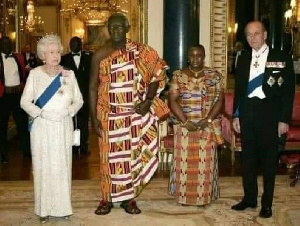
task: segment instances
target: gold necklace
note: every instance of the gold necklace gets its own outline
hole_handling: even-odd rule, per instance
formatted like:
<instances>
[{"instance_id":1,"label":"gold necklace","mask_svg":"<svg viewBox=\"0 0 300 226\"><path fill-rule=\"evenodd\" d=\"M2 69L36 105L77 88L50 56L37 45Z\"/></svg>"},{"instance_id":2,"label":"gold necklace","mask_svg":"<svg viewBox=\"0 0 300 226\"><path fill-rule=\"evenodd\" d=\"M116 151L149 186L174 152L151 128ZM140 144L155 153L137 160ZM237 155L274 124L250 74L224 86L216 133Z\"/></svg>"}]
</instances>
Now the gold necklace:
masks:
<instances>
[{"instance_id":1,"label":"gold necklace","mask_svg":"<svg viewBox=\"0 0 300 226\"><path fill-rule=\"evenodd\" d=\"M200 75L204 70L205 69L198 70L200 71L195 71L191 69L191 66L189 66L189 70L193 73L194 73L194 77L198 78L199 76L197 75Z\"/></svg>"}]
</instances>

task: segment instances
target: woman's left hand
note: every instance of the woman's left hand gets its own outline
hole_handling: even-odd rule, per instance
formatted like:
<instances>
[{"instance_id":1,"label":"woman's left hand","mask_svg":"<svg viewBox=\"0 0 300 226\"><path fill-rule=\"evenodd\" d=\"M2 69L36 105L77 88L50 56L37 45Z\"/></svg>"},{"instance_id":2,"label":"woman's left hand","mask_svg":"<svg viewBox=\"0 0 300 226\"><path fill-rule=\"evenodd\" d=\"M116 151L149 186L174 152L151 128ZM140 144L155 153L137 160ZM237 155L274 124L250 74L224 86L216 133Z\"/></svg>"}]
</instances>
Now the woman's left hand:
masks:
<instances>
[{"instance_id":1,"label":"woman's left hand","mask_svg":"<svg viewBox=\"0 0 300 226\"><path fill-rule=\"evenodd\" d=\"M189 132L193 132L197 131L197 124L193 122L188 120L185 127L186 127L186 128Z\"/></svg>"},{"instance_id":2,"label":"woman's left hand","mask_svg":"<svg viewBox=\"0 0 300 226\"><path fill-rule=\"evenodd\" d=\"M197 126L198 130L202 130L206 128L209 124L209 122L205 119L200 120L197 124Z\"/></svg>"},{"instance_id":3,"label":"woman's left hand","mask_svg":"<svg viewBox=\"0 0 300 226\"><path fill-rule=\"evenodd\" d=\"M147 99L138 104L135 108L136 113L137 113L143 116L146 115L147 111L148 113L150 109L152 103L151 100Z\"/></svg>"}]
</instances>

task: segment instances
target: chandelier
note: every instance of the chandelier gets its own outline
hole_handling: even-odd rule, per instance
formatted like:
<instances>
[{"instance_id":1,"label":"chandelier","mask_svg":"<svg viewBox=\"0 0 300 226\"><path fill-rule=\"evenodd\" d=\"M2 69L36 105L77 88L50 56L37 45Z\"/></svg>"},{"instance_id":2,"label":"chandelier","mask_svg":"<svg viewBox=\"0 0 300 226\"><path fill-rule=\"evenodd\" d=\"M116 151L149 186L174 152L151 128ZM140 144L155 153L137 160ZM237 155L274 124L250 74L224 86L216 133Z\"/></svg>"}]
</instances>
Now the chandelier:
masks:
<instances>
[{"instance_id":1,"label":"chandelier","mask_svg":"<svg viewBox=\"0 0 300 226\"><path fill-rule=\"evenodd\" d=\"M291 0L289 9L286 11L284 15L285 19L285 30L287 33L291 33L293 29L293 28L297 27L299 22L300 22L300 1L298 0Z\"/></svg>"},{"instance_id":2,"label":"chandelier","mask_svg":"<svg viewBox=\"0 0 300 226\"><path fill-rule=\"evenodd\" d=\"M41 16L34 15L35 11L34 1L32 0L28 0L26 6L26 10L25 15L21 15L19 18L19 27L21 32L28 32L30 33L35 31L37 33L43 33L44 31L44 24L45 22L43 21Z\"/></svg>"},{"instance_id":3,"label":"chandelier","mask_svg":"<svg viewBox=\"0 0 300 226\"><path fill-rule=\"evenodd\" d=\"M15 15L16 11L16 4L15 0L8 0L6 4L8 5L6 6L8 15L13 16Z\"/></svg>"},{"instance_id":4,"label":"chandelier","mask_svg":"<svg viewBox=\"0 0 300 226\"><path fill-rule=\"evenodd\" d=\"M110 15L115 12L120 12L127 13L127 11L121 9L120 4L124 4L128 3L128 0L61 0L61 7L62 5L61 13L64 15L76 16L79 19L85 22L90 25L104 24L107 20Z\"/></svg>"},{"instance_id":5,"label":"chandelier","mask_svg":"<svg viewBox=\"0 0 300 226\"><path fill-rule=\"evenodd\" d=\"M44 29L45 21L41 19L43 18L40 16L34 16L34 26L32 23L28 23L28 17L26 16L20 16L19 18L20 24L19 22L20 31L23 32L31 32L35 31L37 33L43 33L44 31Z\"/></svg>"},{"instance_id":6,"label":"chandelier","mask_svg":"<svg viewBox=\"0 0 300 226\"><path fill-rule=\"evenodd\" d=\"M25 20L25 24L26 28L29 32L33 32L35 25L35 21L34 14L35 10L34 6L34 2L30 0L28 0L26 8L27 10L27 16Z\"/></svg>"}]
</instances>

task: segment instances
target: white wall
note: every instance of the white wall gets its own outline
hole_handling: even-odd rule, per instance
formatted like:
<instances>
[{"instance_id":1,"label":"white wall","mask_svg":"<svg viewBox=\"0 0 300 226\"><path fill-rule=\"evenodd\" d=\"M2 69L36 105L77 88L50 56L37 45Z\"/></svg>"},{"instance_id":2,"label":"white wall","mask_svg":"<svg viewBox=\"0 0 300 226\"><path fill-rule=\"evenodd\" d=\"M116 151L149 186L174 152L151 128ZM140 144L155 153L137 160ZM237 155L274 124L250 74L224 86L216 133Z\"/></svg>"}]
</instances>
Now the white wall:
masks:
<instances>
[{"instance_id":1,"label":"white wall","mask_svg":"<svg viewBox=\"0 0 300 226\"><path fill-rule=\"evenodd\" d=\"M199 33L200 31L199 40L200 44L204 45L206 51L205 64L207 66L211 66L210 57L210 39L211 29L210 25L211 5L211 1L213 0L200 0L200 25Z\"/></svg>"},{"instance_id":2,"label":"white wall","mask_svg":"<svg viewBox=\"0 0 300 226\"><path fill-rule=\"evenodd\" d=\"M148 0L148 44L155 49L158 53L160 57L163 57L163 9L164 1L162 0Z\"/></svg>"}]
</instances>

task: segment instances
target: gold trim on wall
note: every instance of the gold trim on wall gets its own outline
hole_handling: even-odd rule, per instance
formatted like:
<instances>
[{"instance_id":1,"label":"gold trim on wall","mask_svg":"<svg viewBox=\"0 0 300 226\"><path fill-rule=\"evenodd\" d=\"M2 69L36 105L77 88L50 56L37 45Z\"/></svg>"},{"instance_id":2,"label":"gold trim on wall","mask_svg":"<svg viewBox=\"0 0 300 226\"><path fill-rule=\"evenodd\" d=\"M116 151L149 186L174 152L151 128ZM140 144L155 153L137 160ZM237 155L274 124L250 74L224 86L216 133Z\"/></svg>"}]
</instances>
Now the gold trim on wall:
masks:
<instances>
[{"instance_id":1,"label":"gold trim on wall","mask_svg":"<svg viewBox=\"0 0 300 226\"><path fill-rule=\"evenodd\" d=\"M139 41L143 43L148 44L148 0L139 0L141 16L140 14L140 39Z\"/></svg>"},{"instance_id":2,"label":"gold trim on wall","mask_svg":"<svg viewBox=\"0 0 300 226\"><path fill-rule=\"evenodd\" d=\"M228 0L211 0L211 36L210 34L211 62L212 66L219 71L223 75L224 79L224 87L227 88L227 12Z\"/></svg>"}]
</instances>

